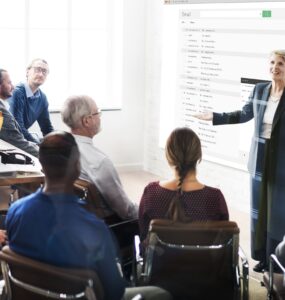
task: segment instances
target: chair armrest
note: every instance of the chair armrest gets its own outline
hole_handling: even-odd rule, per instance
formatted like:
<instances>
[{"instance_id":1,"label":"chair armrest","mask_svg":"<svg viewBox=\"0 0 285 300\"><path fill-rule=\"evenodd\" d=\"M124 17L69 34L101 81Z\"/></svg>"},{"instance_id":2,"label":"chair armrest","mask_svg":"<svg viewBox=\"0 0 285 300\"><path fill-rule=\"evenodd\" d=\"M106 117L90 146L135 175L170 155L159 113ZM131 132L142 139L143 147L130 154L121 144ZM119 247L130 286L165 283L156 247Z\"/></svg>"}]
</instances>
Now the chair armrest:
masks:
<instances>
[{"instance_id":1,"label":"chair armrest","mask_svg":"<svg viewBox=\"0 0 285 300\"><path fill-rule=\"evenodd\" d=\"M274 275L274 265L277 265L280 270L285 274L285 269L283 265L280 262L275 254L271 254L269 260L269 295L272 295L273 293Z\"/></svg>"},{"instance_id":2,"label":"chair armrest","mask_svg":"<svg viewBox=\"0 0 285 300\"><path fill-rule=\"evenodd\" d=\"M135 257L136 263L140 263L143 262L143 259L141 255L140 254L140 242L141 244L140 237L137 235L135 235L134 238L134 245Z\"/></svg>"},{"instance_id":3,"label":"chair armrest","mask_svg":"<svg viewBox=\"0 0 285 300\"><path fill-rule=\"evenodd\" d=\"M137 235L134 236L133 252L134 250L133 257L132 276L132 284L135 286L139 285L139 280L142 274L141 273L143 266L143 258L140 253L140 242L141 244L140 237Z\"/></svg>"},{"instance_id":4,"label":"chair armrest","mask_svg":"<svg viewBox=\"0 0 285 300\"><path fill-rule=\"evenodd\" d=\"M241 247L239 247L239 251L238 252L240 261L241 261L242 270L242 274L240 277L242 281L242 286L243 300L247 300L248 298L249 290L249 266L247 258L245 254L245 253Z\"/></svg>"},{"instance_id":5,"label":"chair armrest","mask_svg":"<svg viewBox=\"0 0 285 300\"><path fill-rule=\"evenodd\" d=\"M117 218L117 219L115 223L109 224L109 228L115 228L119 226L128 225L132 223L137 223L138 221L138 219L133 219L123 220L118 217Z\"/></svg>"},{"instance_id":6,"label":"chair armrest","mask_svg":"<svg viewBox=\"0 0 285 300\"><path fill-rule=\"evenodd\" d=\"M74 184L74 188L76 195L80 197L85 200L87 200L88 194L88 187L86 186L81 185L80 183L75 181Z\"/></svg>"}]
</instances>

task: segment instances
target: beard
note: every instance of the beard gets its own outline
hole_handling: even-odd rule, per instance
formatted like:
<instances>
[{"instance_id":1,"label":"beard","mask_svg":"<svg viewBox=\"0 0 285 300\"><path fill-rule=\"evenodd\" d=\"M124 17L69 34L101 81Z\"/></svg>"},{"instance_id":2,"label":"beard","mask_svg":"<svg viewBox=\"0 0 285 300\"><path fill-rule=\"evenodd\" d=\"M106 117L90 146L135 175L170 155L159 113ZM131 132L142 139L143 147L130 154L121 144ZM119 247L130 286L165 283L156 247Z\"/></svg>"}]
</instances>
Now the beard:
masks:
<instances>
[{"instance_id":1,"label":"beard","mask_svg":"<svg viewBox=\"0 0 285 300\"><path fill-rule=\"evenodd\" d=\"M9 91L5 92L5 90L0 96L1 98L5 100L6 99L10 98L12 96L12 92L7 92Z\"/></svg>"}]
</instances>

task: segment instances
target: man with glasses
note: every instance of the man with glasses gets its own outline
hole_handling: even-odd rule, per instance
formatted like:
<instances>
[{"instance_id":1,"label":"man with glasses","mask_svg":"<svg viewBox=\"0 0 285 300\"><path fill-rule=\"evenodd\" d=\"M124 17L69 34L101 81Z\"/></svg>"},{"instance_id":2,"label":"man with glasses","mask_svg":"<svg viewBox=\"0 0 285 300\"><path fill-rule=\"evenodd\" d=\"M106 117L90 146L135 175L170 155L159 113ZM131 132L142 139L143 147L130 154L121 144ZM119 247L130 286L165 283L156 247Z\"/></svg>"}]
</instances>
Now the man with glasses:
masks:
<instances>
[{"instance_id":1,"label":"man with glasses","mask_svg":"<svg viewBox=\"0 0 285 300\"><path fill-rule=\"evenodd\" d=\"M21 83L17 85L10 100L10 110L20 126L21 131L26 139L39 144L40 140L39 137L30 133L28 129L37 121L43 135L47 134L54 130L50 120L48 109L48 103L46 95L41 91L40 87L45 81L49 72L49 68L47 63L44 59L36 58L28 65L26 74L27 80L25 83Z\"/></svg>"},{"instance_id":2,"label":"man with glasses","mask_svg":"<svg viewBox=\"0 0 285 300\"><path fill-rule=\"evenodd\" d=\"M123 219L130 219L137 218L138 207L130 201L123 189L117 172L111 160L100 150L94 146L92 138L100 131L100 117L101 113L95 102L91 97L84 95L72 96L65 101L62 111L62 118L64 123L71 128L71 131L75 138L80 151L81 171L80 178L93 183L98 189L104 200L103 207L106 217L114 213L114 212Z\"/></svg>"}]
</instances>

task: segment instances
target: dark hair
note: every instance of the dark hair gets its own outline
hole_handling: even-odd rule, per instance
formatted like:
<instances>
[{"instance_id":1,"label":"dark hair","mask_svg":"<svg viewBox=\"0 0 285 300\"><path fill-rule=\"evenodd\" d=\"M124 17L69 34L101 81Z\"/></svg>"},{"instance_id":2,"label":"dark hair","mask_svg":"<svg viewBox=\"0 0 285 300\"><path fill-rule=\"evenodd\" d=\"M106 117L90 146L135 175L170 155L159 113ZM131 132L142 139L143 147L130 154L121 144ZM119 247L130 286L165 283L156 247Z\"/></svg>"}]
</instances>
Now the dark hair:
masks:
<instances>
[{"instance_id":1,"label":"dark hair","mask_svg":"<svg viewBox=\"0 0 285 300\"><path fill-rule=\"evenodd\" d=\"M3 77L2 73L4 72L8 72L4 69L1 69L0 67L0 84L2 84Z\"/></svg>"},{"instance_id":2,"label":"dark hair","mask_svg":"<svg viewBox=\"0 0 285 300\"><path fill-rule=\"evenodd\" d=\"M62 131L55 131L45 136L39 147L39 159L43 167L45 174L48 178L55 179L61 179L67 176L74 174L76 169L76 164L79 159L79 152L78 147L74 138L70 133Z\"/></svg>"},{"instance_id":3,"label":"dark hair","mask_svg":"<svg viewBox=\"0 0 285 300\"><path fill-rule=\"evenodd\" d=\"M189 128L184 127L182 128L177 128L173 130L169 137L167 141L166 148L166 157L170 165L175 167L176 172L179 176L179 183L178 188L180 191L184 179L188 172L192 170L196 170L197 163L201 160L202 156L201 143L199 138L195 132Z\"/></svg>"},{"instance_id":4,"label":"dark hair","mask_svg":"<svg viewBox=\"0 0 285 300\"><path fill-rule=\"evenodd\" d=\"M166 157L170 165L174 167L179 177L178 189L171 201L167 212L166 217L171 219L175 221L190 222L191 220L187 215L186 217L185 211L181 202L182 189L182 185L185 178L189 171L196 170L197 163L201 160L202 156L201 143L199 138L195 132L189 128L184 127L174 129L168 138L166 145Z\"/></svg>"}]
</instances>

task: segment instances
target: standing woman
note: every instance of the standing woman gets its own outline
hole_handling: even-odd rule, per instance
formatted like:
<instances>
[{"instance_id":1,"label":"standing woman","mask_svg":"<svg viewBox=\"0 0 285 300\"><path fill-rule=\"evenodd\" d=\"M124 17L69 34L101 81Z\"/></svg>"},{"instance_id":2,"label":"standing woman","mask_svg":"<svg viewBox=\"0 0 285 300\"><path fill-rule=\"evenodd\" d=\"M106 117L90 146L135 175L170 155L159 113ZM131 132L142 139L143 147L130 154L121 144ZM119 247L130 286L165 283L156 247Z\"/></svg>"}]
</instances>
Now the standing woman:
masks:
<instances>
[{"instance_id":1,"label":"standing woman","mask_svg":"<svg viewBox=\"0 0 285 300\"><path fill-rule=\"evenodd\" d=\"M258 83L254 88L246 104L241 110L228 113L215 113L209 112L202 114L195 115L198 119L212 121L214 125L231 124L244 123L254 118L254 133L249 158L248 167L251 174L251 250L252 258L260 262L253 269L257 272L261 272L268 267L268 260L271 253L273 253L277 245L282 239L285 233L285 95L284 91L285 83L285 50L275 50L270 53L269 64L269 70L271 78L271 82L267 83Z\"/></svg>"},{"instance_id":2,"label":"standing woman","mask_svg":"<svg viewBox=\"0 0 285 300\"><path fill-rule=\"evenodd\" d=\"M141 240L144 241L147 235L149 224L152 219L163 218L172 219L187 222L192 221L229 220L228 208L223 195L219 189L205 185L197 180L196 173L196 167L202 156L201 145L199 138L194 131L189 128L184 127L173 130L167 141L165 152L168 163L173 168L174 176L169 180L157 182L152 182L145 187L141 200L139 208L139 223Z\"/></svg>"}]
</instances>

